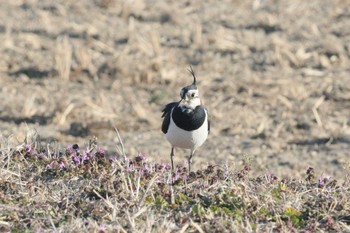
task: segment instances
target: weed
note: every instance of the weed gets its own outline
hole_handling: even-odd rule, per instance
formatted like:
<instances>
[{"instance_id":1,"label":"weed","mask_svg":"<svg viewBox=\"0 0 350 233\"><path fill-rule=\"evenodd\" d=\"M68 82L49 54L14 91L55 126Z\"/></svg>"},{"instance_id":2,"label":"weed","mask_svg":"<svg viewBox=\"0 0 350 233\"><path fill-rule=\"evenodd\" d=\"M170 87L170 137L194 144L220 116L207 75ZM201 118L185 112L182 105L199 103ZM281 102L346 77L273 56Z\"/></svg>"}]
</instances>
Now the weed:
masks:
<instances>
[{"instance_id":1,"label":"weed","mask_svg":"<svg viewBox=\"0 0 350 233\"><path fill-rule=\"evenodd\" d=\"M323 174L315 181L316 173L313 168L307 168L305 182L289 177L280 180L271 173L256 178L249 176L249 171L254 168L254 163L247 159L239 170L231 172L228 167L209 165L188 175L186 166L178 165L173 178L173 194L170 190L171 182L171 173L169 164L147 162L147 155L141 153L131 159L117 154L109 156L105 150L98 146L96 140L91 140L85 148L80 148L77 144L68 146L62 151L51 152L28 145L23 145L11 150L11 159L9 151L1 154L1 170L0 191L2 211L0 213L1 229L5 231L50 231L54 230L69 231L79 230L104 232L109 231L134 231L139 232L148 227L153 231L176 230L186 228L201 231L229 231L233 229L243 231L254 230L263 232L268 229L280 231L348 231L349 182L339 185L330 177ZM171 195L174 195L175 204L171 202Z\"/></svg>"}]
</instances>

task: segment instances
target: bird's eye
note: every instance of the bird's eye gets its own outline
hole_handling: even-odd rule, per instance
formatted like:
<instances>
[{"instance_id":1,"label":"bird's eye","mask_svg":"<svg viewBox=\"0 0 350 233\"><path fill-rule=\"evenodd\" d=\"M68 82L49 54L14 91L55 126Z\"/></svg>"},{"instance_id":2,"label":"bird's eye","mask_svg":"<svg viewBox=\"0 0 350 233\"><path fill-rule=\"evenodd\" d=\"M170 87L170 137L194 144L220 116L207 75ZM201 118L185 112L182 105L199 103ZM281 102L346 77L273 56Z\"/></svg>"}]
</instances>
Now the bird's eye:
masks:
<instances>
[{"instance_id":1,"label":"bird's eye","mask_svg":"<svg viewBox=\"0 0 350 233\"><path fill-rule=\"evenodd\" d=\"M192 98L195 97L195 93L192 93L191 96Z\"/></svg>"}]
</instances>

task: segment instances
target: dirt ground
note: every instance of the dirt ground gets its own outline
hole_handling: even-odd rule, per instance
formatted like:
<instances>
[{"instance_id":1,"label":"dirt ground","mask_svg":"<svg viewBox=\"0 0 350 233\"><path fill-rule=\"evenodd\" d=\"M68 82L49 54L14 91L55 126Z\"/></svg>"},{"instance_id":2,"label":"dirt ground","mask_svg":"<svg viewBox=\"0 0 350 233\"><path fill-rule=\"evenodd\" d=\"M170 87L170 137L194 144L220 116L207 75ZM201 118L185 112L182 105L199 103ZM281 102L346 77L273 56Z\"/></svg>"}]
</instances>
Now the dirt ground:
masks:
<instances>
[{"instance_id":1,"label":"dirt ground","mask_svg":"<svg viewBox=\"0 0 350 233\"><path fill-rule=\"evenodd\" d=\"M208 163L222 165L228 164L239 165L244 154L255 157L253 174L271 172L278 176L293 175L303 175L309 165L318 172L342 178L345 173L342 167L350 158L350 1L343 0L325 1L226 0L222 1L207 0L203 1L109 0L61 0L57 1L17 0L12 1L0 0L0 124L1 144L11 147L23 142L26 134L32 135L36 131L43 145L48 145L53 150L74 143L84 146L92 136L98 137L99 145L114 153L118 140L113 127L118 127L128 156L134 156L140 152L148 154L150 159L169 162L170 146L161 132L161 108L169 102L179 100L180 88L191 83L192 79L187 69L192 64L198 78L201 97L211 113L212 130L207 142L197 152L194 158L194 167L200 168ZM182 164L189 151L177 150L175 161Z\"/></svg>"}]
</instances>

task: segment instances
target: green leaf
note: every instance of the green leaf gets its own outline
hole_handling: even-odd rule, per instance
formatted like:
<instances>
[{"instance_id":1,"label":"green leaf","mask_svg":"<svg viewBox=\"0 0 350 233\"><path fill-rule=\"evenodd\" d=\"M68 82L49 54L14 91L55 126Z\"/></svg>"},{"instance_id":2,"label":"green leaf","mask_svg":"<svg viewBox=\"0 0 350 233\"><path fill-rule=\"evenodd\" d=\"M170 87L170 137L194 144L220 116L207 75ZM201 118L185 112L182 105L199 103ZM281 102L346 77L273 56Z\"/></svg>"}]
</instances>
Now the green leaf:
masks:
<instances>
[{"instance_id":1,"label":"green leaf","mask_svg":"<svg viewBox=\"0 0 350 233\"><path fill-rule=\"evenodd\" d=\"M206 212L204 207L203 206L199 204L195 204L192 208L192 212L196 214L201 215L205 213Z\"/></svg>"},{"instance_id":2,"label":"green leaf","mask_svg":"<svg viewBox=\"0 0 350 233\"><path fill-rule=\"evenodd\" d=\"M150 204L153 203L154 200L152 196L150 195L145 198L145 202L146 204Z\"/></svg>"},{"instance_id":3,"label":"green leaf","mask_svg":"<svg viewBox=\"0 0 350 233\"><path fill-rule=\"evenodd\" d=\"M179 193L178 195L180 199L180 200L185 201L187 200L187 198L183 193Z\"/></svg>"},{"instance_id":4,"label":"green leaf","mask_svg":"<svg viewBox=\"0 0 350 233\"><path fill-rule=\"evenodd\" d=\"M168 203L163 197L159 196L158 196L155 201L156 208L157 207L161 209L165 208L169 205Z\"/></svg>"},{"instance_id":5,"label":"green leaf","mask_svg":"<svg viewBox=\"0 0 350 233\"><path fill-rule=\"evenodd\" d=\"M222 209L218 206L216 205L212 205L209 207L210 211L211 211L215 213L220 211Z\"/></svg>"},{"instance_id":6,"label":"green leaf","mask_svg":"<svg viewBox=\"0 0 350 233\"><path fill-rule=\"evenodd\" d=\"M284 213L284 215L287 219L289 217L293 225L293 226L297 227L301 227L302 223L302 214L297 210L291 207L290 207L286 208L286 209Z\"/></svg>"},{"instance_id":7,"label":"green leaf","mask_svg":"<svg viewBox=\"0 0 350 233\"><path fill-rule=\"evenodd\" d=\"M293 216L297 216L297 217L301 215L301 213L297 210L291 207L287 207L289 208L286 208L285 213L285 215L292 217Z\"/></svg>"}]
</instances>

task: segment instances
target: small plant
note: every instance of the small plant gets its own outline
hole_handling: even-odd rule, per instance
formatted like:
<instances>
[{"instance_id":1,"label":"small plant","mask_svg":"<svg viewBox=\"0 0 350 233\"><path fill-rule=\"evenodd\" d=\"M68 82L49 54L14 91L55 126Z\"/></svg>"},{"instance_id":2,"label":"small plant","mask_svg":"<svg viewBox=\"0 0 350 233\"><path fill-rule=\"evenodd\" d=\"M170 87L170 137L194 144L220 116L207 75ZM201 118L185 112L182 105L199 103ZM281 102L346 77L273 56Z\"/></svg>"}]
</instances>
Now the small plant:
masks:
<instances>
[{"instance_id":1,"label":"small plant","mask_svg":"<svg viewBox=\"0 0 350 233\"><path fill-rule=\"evenodd\" d=\"M11 150L11 154L1 153L1 167L6 168L1 170L0 191L2 211L0 211L0 230L5 231L93 231L103 232L116 231L129 231L142 232L147 226L154 231L186 229L201 231L247 231L251 229L258 232L272 231L348 231L348 211L350 188L348 181L340 185L332 177L322 174L318 176L313 168L309 167L306 172L306 182L290 177L280 179L271 173L258 177L251 177L249 171L254 169L254 161L245 158L243 164L235 171L231 171L229 167L210 165L199 170L188 173L186 164L177 166L173 175L169 164L148 162L147 155L141 153L132 158L116 153L110 154L98 145L96 140L92 140L85 146L69 145L61 151L39 148L29 144L20 146Z\"/></svg>"}]
</instances>

